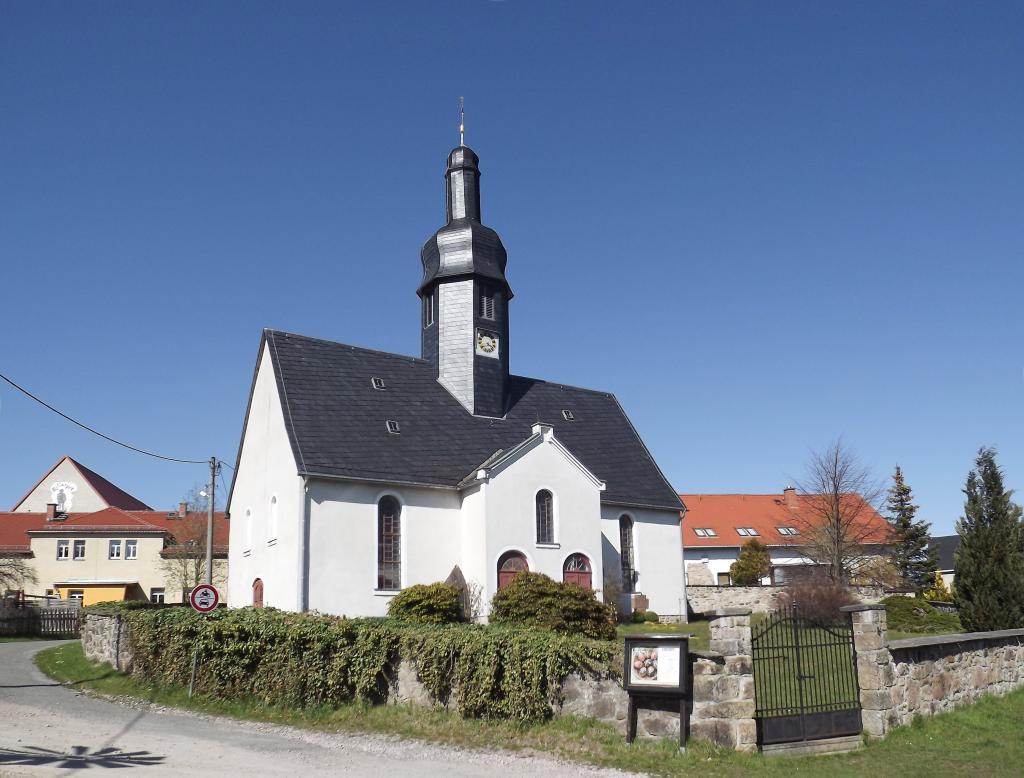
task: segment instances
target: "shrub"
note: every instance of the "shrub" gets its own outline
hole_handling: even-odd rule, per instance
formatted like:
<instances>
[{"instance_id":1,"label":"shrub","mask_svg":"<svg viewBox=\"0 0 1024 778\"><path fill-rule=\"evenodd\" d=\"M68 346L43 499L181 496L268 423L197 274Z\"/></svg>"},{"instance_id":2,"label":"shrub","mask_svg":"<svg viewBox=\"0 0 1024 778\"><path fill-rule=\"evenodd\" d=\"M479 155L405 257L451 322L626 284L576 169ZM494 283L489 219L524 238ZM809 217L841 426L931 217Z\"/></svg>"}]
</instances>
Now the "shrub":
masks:
<instances>
[{"instance_id":1,"label":"shrub","mask_svg":"<svg viewBox=\"0 0 1024 778\"><path fill-rule=\"evenodd\" d=\"M631 617L631 622L638 624L644 622L644 612L639 610L633 610Z\"/></svg>"},{"instance_id":2,"label":"shrub","mask_svg":"<svg viewBox=\"0 0 1024 778\"><path fill-rule=\"evenodd\" d=\"M777 596L778 604L783 607L796 606L800 615L805 618L823 624L834 624L840 622L842 618L841 607L857 604L858 600L849 588L833 580L826 575L813 573L798 576Z\"/></svg>"},{"instance_id":3,"label":"shrub","mask_svg":"<svg viewBox=\"0 0 1024 778\"><path fill-rule=\"evenodd\" d=\"M219 610L204 617L187 608L119 609L129 628L134 673L155 684L183 686L188 683L194 650L198 655L197 692L221 699L256 699L266 704L299 708L337 705L355 699L381 703L388 695L389 679L396 677L399 657L413 661L419 679L436 700L447 702L454 687L458 689L457 711L464 717L508 718L527 722L549 718L552 704L559 702L562 681L574 671L609 673L616 677L621 671L621 655L616 644L534 630L472 625L417 625L386 619L348 619L312 614L285 613L272 608Z\"/></svg>"},{"instance_id":4,"label":"shrub","mask_svg":"<svg viewBox=\"0 0 1024 778\"><path fill-rule=\"evenodd\" d=\"M928 634L947 634L963 631L956 613L943 613L921 598L893 596L883 600L887 613L888 628L893 631Z\"/></svg>"},{"instance_id":5,"label":"shrub","mask_svg":"<svg viewBox=\"0 0 1024 778\"><path fill-rule=\"evenodd\" d=\"M643 616L645 622L652 623L659 623L659 617L657 613L649 609Z\"/></svg>"},{"instance_id":6,"label":"shrub","mask_svg":"<svg viewBox=\"0 0 1024 778\"><path fill-rule=\"evenodd\" d=\"M770 575L770 555L767 546L755 538L751 538L742 547L735 562L730 567L730 577L734 585L760 585L761 579Z\"/></svg>"},{"instance_id":7,"label":"shrub","mask_svg":"<svg viewBox=\"0 0 1024 778\"><path fill-rule=\"evenodd\" d=\"M410 622L430 624L456 623L463 620L463 606L459 588L445 583L435 583L430 585L418 584L404 589L390 601L388 612L390 617Z\"/></svg>"},{"instance_id":8,"label":"shrub","mask_svg":"<svg viewBox=\"0 0 1024 778\"><path fill-rule=\"evenodd\" d=\"M616 609L598 601L593 591L576 585L557 582L542 574L525 572L519 574L504 588L493 596L490 617L491 623L529 626L596 639L615 639Z\"/></svg>"},{"instance_id":9,"label":"shrub","mask_svg":"<svg viewBox=\"0 0 1024 778\"><path fill-rule=\"evenodd\" d=\"M954 599L952 594L944 580L941 573L936 571L934 575L933 587L925 590L922 595L925 600L941 602L952 603Z\"/></svg>"}]
</instances>

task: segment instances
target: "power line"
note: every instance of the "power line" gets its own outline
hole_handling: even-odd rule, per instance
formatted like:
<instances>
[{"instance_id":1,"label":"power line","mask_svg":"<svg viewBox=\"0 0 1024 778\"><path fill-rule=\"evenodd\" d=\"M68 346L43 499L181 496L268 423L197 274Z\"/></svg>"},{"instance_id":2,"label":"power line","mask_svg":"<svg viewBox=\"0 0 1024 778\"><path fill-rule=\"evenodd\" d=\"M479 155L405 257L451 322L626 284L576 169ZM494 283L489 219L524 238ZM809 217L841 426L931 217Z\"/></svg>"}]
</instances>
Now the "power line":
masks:
<instances>
[{"instance_id":1,"label":"power line","mask_svg":"<svg viewBox=\"0 0 1024 778\"><path fill-rule=\"evenodd\" d=\"M135 452L158 459L173 462L192 464L208 464L209 460L192 460L169 457L142 449L123 442L101 432L75 419L44 401L0 372L0 378L31 399L53 412L83 429L117 445Z\"/></svg>"}]
</instances>

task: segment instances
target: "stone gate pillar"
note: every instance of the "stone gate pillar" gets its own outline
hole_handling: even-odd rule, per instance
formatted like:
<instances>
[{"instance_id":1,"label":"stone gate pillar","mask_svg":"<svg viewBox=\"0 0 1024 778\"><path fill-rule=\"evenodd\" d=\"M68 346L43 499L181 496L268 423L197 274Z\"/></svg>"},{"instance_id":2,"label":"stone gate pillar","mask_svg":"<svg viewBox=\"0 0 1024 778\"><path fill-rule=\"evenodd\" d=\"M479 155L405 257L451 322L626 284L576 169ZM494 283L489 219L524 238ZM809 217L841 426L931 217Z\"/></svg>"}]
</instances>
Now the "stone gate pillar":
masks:
<instances>
[{"instance_id":1,"label":"stone gate pillar","mask_svg":"<svg viewBox=\"0 0 1024 778\"><path fill-rule=\"evenodd\" d=\"M751 652L751 609L728 608L704 612L710 627L710 651L706 653L697 652L697 659L693 666L693 713L690 723L690 733L693 738L712 741L718 745L740 751L756 751L756 734L753 668Z\"/></svg>"},{"instance_id":2,"label":"stone gate pillar","mask_svg":"<svg viewBox=\"0 0 1024 778\"><path fill-rule=\"evenodd\" d=\"M887 646L887 615L884 605L849 605L840 609L851 614L864 732L874 738L882 738L896 723L895 700L893 694L895 671L891 654Z\"/></svg>"}]
</instances>

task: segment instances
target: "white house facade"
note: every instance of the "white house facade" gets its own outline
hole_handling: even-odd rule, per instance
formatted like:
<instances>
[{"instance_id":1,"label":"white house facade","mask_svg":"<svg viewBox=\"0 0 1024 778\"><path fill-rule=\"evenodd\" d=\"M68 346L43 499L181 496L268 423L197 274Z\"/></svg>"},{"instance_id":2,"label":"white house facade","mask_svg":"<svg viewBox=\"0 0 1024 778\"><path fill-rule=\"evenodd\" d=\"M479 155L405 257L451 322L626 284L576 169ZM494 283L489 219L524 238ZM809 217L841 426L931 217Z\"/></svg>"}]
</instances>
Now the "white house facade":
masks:
<instances>
[{"instance_id":1,"label":"white house facade","mask_svg":"<svg viewBox=\"0 0 1024 778\"><path fill-rule=\"evenodd\" d=\"M506 254L497 233L480 223L478 157L462 145L449 154L447 176L448 223L425 243L421 255L421 358L392 354L271 330L263 332L229 502L231 516L229 605L260 605L357 617L385 615L392 596L409 585L447 580L455 569L487 601L520 571L528 570L595 589L621 592L623 608L641 596L664 618L686 618L680 525L681 503L613 395L509 374L509 303L513 294L505 276Z\"/></svg>"}]
</instances>

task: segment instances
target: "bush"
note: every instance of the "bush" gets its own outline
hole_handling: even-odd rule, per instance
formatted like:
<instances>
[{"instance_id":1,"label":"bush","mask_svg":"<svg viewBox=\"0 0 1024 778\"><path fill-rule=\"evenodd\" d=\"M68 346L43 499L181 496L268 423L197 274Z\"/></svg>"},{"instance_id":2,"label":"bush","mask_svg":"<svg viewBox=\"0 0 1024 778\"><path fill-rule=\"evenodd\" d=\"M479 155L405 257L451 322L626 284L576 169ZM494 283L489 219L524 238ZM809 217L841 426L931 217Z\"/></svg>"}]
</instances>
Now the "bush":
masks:
<instances>
[{"instance_id":1,"label":"bush","mask_svg":"<svg viewBox=\"0 0 1024 778\"><path fill-rule=\"evenodd\" d=\"M954 599L952 594L944 580L941 573L936 571L934 574L934 579L932 587L924 591L922 596L926 600L941 602L952 603Z\"/></svg>"},{"instance_id":2,"label":"bush","mask_svg":"<svg viewBox=\"0 0 1024 778\"><path fill-rule=\"evenodd\" d=\"M133 673L156 685L183 686L188 683L194 651L198 652L197 692L221 699L257 699L265 704L296 708L330 706L354 700L384 702L400 658L413 661L419 679L435 700L448 702L453 688L458 688L457 711L463 716L535 721L548 718L560 698L562 681L574 671L610 673L616 678L621 671L621 655L616 644L534 630L468 625L416 625L388 619L348 619L312 614L287 613L272 608L219 610L204 617L188 608L157 608L149 609L119 609L126 623L133 656Z\"/></svg>"},{"instance_id":3,"label":"bush","mask_svg":"<svg viewBox=\"0 0 1024 778\"><path fill-rule=\"evenodd\" d=\"M751 538L742 547L735 562L730 567L730 577L734 585L760 585L761 579L770 575L770 556L768 547L756 538Z\"/></svg>"},{"instance_id":4,"label":"bush","mask_svg":"<svg viewBox=\"0 0 1024 778\"><path fill-rule=\"evenodd\" d=\"M842 619L843 615L840 609L845 606L857 604L858 600L849 588L833 580L823 573L808 573L795 578L777 597L778 604L783 607L796 606L800 615L812 621L827 625L839 623Z\"/></svg>"},{"instance_id":5,"label":"bush","mask_svg":"<svg viewBox=\"0 0 1024 778\"><path fill-rule=\"evenodd\" d=\"M576 585L557 582L540 573L522 572L516 575L510 583L494 595L490 615L491 623L529 626L596 639L615 639L616 609L598 601L593 591Z\"/></svg>"},{"instance_id":6,"label":"bush","mask_svg":"<svg viewBox=\"0 0 1024 778\"><path fill-rule=\"evenodd\" d=\"M924 600L919 598L892 596L883 600L887 613L888 629L893 631L928 634L946 634L959 632L963 630L956 613L942 613Z\"/></svg>"},{"instance_id":7,"label":"bush","mask_svg":"<svg viewBox=\"0 0 1024 778\"><path fill-rule=\"evenodd\" d=\"M649 609L643 616L644 621L650 623L659 623L659 617L657 613Z\"/></svg>"},{"instance_id":8,"label":"bush","mask_svg":"<svg viewBox=\"0 0 1024 778\"><path fill-rule=\"evenodd\" d=\"M644 612L639 610L633 610L631 618L631 622L637 624L644 623Z\"/></svg>"},{"instance_id":9,"label":"bush","mask_svg":"<svg viewBox=\"0 0 1024 778\"><path fill-rule=\"evenodd\" d=\"M388 607L389 617L415 623L434 624L456 623L463 620L463 608L459 588L445 583L435 583L430 585L418 584L404 589L392 599Z\"/></svg>"}]
</instances>

